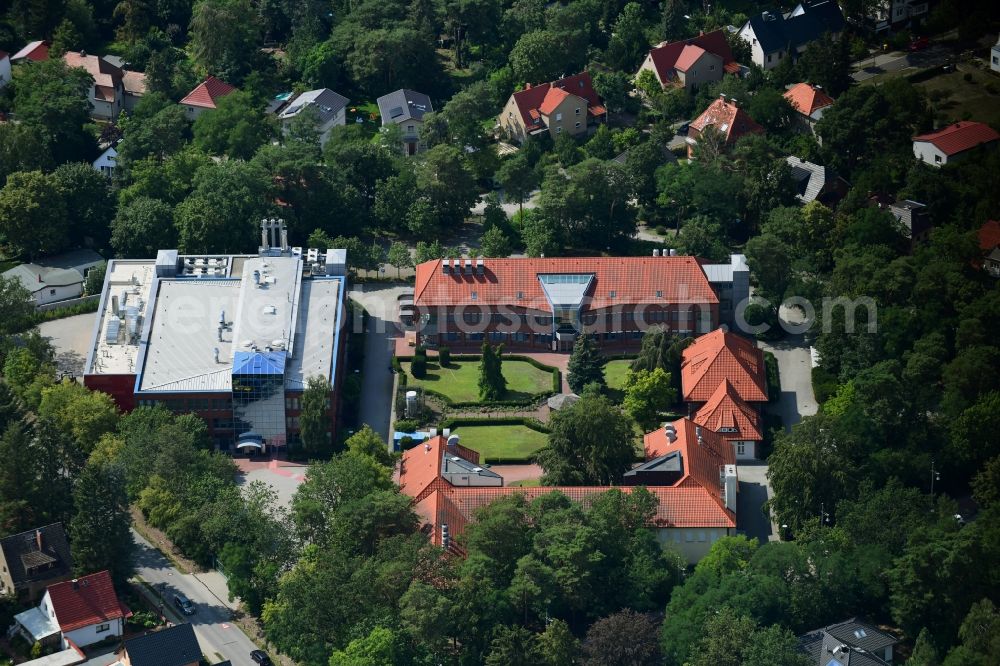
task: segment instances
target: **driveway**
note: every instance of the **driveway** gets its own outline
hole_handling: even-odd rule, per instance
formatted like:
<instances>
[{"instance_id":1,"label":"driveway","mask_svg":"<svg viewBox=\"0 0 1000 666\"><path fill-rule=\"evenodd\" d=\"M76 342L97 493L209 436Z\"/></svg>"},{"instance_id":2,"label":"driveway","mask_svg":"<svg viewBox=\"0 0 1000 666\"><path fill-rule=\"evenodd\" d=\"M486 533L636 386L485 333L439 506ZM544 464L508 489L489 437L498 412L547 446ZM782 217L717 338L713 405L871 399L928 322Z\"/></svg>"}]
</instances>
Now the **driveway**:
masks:
<instances>
[{"instance_id":1,"label":"driveway","mask_svg":"<svg viewBox=\"0 0 1000 666\"><path fill-rule=\"evenodd\" d=\"M56 364L58 372L79 378L83 375L86 359L92 340L97 313L87 313L41 323L38 328L42 337L47 338L54 348L56 356Z\"/></svg>"},{"instance_id":2,"label":"driveway","mask_svg":"<svg viewBox=\"0 0 1000 666\"><path fill-rule=\"evenodd\" d=\"M781 394L777 403L769 404L765 409L780 416L786 431L790 431L793 425L800 422L804 417L816 414L818 406L813 393L811 378L811 360L810 347L803 334L787 334L783 339L773 342L758 341L758 347L773 354L778 362L781 387ZM797 310L790 310L782 306L779 315L783 320L795 324L802 322L801 313Z\"/></svg>"},{"instance_id":3,"label":"driveway","mask_svg":"<svg viewBox=\"0 0 1000 666\"><path fill-rule=\"evenodd\" d=\"M393 405L393 392L394 376L391 371L391 359L394 349L394 339L400 335L397 317L397 299L400 294L412 291L412 287L405 285L359 284L352 287L349 293L351 299L365 308L370 315L365 337L365 350L362 377L362 386L360 422L368 424L388 441L390 416Z\"/></svg>"},{"instance_id":4,"label":"driveway","mask_svg":"<svg viewBox=\"0 0 1000 666\"><path fill-rule=\"evenodd\" d=\"M738 462L739 489L737 511L737 528L749 537L758 539L762 543L778 540L777 526L764 511L764 503L774 495L766 477L768 469L767 463L756 461Z\"/></svg>"},{"instance_id":5,"label":"driveway","mask_svg":"<svg viewBox=\"0 0 1000 666\"><path fill-rule=\"evenodd\" d=\"M181 592L197 606L196 614L186 617L178 616L172 605L163 609L169 619L175 622L191 622L203 652L210 664L229 659L234 664L248 664L250 652L258 647L231 621L232 609L236 607L234 602L229 602L223 578L216 572L201 574L182 574L158 551L137 533L133 531L136 547L135 559L137 575L157 589L170 604L174 593Z\"/></svg>"}]
</instances>

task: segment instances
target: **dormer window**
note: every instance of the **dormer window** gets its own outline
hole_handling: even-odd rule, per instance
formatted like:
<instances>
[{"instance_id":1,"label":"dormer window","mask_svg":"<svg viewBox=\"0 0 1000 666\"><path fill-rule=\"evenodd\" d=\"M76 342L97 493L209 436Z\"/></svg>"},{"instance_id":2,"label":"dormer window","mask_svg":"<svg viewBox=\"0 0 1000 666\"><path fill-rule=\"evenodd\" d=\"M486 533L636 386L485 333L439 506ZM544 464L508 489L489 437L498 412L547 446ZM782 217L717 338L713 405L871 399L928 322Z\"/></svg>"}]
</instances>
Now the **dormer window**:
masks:
<instances>
[{"instance_id":1,"label":"dormer window","mask_svg":"<svg viewBox=\"0 0 1000 666\"><path fill-rule=\"evenodd\" d=\"M474 290L474 291L471 292L471 300L478 300L478 292Z\"/></svg>"},{"instance_id":2,"label":"dormer window","mask_svg":"<svg viewBox=\"0 0 1000 666\"><path fill-rule=\"evenodd\" d=\"M519 301L520 300L524 298L524 295L522 291L518 291L516 297Z\"/></svg>"},{"instance_id":3,"label":"dormer window","mask_svg":"<svg viewBox=\"0 0 1000 666\"><path fill-rule=\"evenodd\" d=\"M616 298L617 294L616 290L611 290L609 293L609 298L613 299Z\"/></svg>"},{"instance_id":4,"label":"dormer window","mask_svg":"<svg viewBox=\"0 0 1000 666\"><path fill-rule=\"evenodd\" d=\"M656 293L656 298L661 298L663 297L663 293L662 290L657 290Z\"/></svg>"}]
</instances>

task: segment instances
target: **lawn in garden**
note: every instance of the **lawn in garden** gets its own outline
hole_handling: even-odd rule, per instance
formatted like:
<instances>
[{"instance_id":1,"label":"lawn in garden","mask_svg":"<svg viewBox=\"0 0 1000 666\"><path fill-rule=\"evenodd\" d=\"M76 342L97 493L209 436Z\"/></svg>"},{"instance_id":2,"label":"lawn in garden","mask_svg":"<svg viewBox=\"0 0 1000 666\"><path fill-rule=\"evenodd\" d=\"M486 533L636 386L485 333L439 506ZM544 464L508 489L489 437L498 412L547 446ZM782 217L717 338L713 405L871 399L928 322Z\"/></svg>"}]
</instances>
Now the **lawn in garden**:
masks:
<instances>
[{"instance_id":1,"label":"lawn in garden","mask_svg":"<svg viewBox=\"0 0 1000 666\"><path fill-rule=\"evenodd\" d=\"M621 359L617 360L612 360L607 362L604 367L605 380L608 388L615 390L620 390L624 388L625 377L627 372L630 368L632 363L632 359Z\"/></svg>"},{"instance_id":2,"label":"lawn in garden","mask_svg":"<svg viewBox=\"0 0 1000 666\"><path fill-rule=\"evenodd\" d=\"M547 444L547 435L521 425L468 425L457 428L454 432L461 438L461 445L480 453L480 462L484 463L498 461L509 463L528 462L533 455Z\"/></svg>"},{"instance_id":3,"label":"lawn in garden","mask_svg":"<svg viewBox=\"0 0 1000 666\"><path fill-rule=\"evenodd\" d=\"M414 378L410 370L410 363L404 363L403 367L409 376L407 385L426 388L446 396L454 402L475 402L479 400L478 382L479 376L479 362L452 361L447 368L441 368L436 361L428 360L426 377L420 379ZM503 374L507 381L507 391L503 400L530 400L532 396L552 391L552 372L539 369L524 361L504 360L502 366Z\"/></svg>"}]
</instances>

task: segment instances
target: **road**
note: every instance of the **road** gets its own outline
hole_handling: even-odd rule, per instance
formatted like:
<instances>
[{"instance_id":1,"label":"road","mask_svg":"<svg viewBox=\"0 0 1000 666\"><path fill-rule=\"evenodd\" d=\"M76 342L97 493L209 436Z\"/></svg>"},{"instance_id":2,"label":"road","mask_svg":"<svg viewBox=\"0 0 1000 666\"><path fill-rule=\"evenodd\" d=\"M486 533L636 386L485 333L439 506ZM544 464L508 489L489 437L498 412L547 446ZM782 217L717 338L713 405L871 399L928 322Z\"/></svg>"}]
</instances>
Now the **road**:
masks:
<instances>
[{"instance_id":1,"label":"road","mask_svg":"<svg viewBox=\"0 0 1000 666\"><path fill-rule=\"evenodd\" d=\"M942 65L946 63L951 54L950 48L940 44L935 44L923 50L911 53L898 51L877 54L854 63L852 77L856 82L862 82L884 73L897 72L908 68L921 69Z\"/></svg>"},{"instance_id":2,"label":"road","mask_svg":"<svg viewBox=\"0 0 1000 666\"><path fill-rule=\"evenodd\" d=\"M204 655L211 664L229 659L234 666L251 665L249 653L258 647L234 624L230 622L231 608L217 577L210 574L197 575L180 573L165 557L140 535L133 531L133 536L136 542L136 574L159 590L162 584L164 598L170 603L174 594L179 591L193 601L198 609L193 616L179 618L173 607L164 608L168 618L174 621L187 621L192 624Z\"/></svg>"},{"instance_id":3,"label":"road","mask_svg":"<svg viewBox=\"0 0 1000 666\"><path fill-rule=\"evenodd\" d=\"M413 289L405 285L368 284L362 283L352 287L349 294L350 298L364 307L370 315L365 338L364 366L362 374L361 423L367 423L388 441L390 416L393 400L393 375L390 370L394 344L393 339L399 335L396 309L398 296Z\"/></svg>"}]
</instances>

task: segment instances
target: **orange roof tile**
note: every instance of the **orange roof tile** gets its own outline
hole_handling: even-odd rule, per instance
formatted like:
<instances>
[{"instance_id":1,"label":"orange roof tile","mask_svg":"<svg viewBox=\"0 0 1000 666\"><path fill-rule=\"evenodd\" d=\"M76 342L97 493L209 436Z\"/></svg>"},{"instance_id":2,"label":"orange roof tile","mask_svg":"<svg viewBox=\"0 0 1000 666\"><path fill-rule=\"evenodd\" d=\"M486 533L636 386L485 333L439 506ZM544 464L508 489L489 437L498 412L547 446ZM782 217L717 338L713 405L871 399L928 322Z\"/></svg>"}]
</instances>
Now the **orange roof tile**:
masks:
<instances>
[{"instance_id":1,"label":"orange roof tile","mask_svg":"<svg viewBox=\"0 0 1000 666\"><path fill-rule=\"evenodd\" d=\"M528 85L522 90L511 94L526 127L538 123L532 121L532 110L537 111L542 107L550 88L559 88L585 99L590 107L602 104L602 100L593 87L592 79L587 71L555 81L532 86Z\"/></svg>"},{"instance_id":2,"label":"orange roof tile","mask_svg":"<svg viewBox=\"0 0 1000 666\"><path fill-rule=\"evenodd\" d=\"M443 437L437 436L413 447L404 452L399 467L399 481L400 489L405 495L420 499L430 484L440 476L442 455L446 444Z\"/></svg>"},{"instance_id":3,"label":"orange roof tile","mask_svg":"<svg viewBox=\"0 0 1000 666\"><path fill-rule=\"evenodd\" d=\"M707 126L713 126L725 136L727 145L734 143L744 135L755 133L763 133L764 129L751 118L744 109L731 102L720 97L714 101L700 116L691 123L688 136L697 137Z\"/></svg>"},{"instance_id":4,"label":"orange roof tile","mask_svg":"<svg viewBox=\"0 0 1000 666\"><path fill-rule=\"evenodd\" d=\"M807 116L811 116L817 110L833 104L835 101L819 88L806 83L798 83L787 90L784 94L785 99L800 113Z\"/></svg>"},{"instance_id":5,"label":"orange roof tile","mask_svg":"<svg viewBox=\"0 0 1000 666\"><path fill-rule=\"evenodd\" d=\"M649 54L652 60L654 68L661 83L665 83L674 77L673 70L678 69L677 63L681 54L687 45L694 45L701 48L722 58L726 71L731 71L727 68L734 62L731 49L722 30L718 30L680 41L667 43L662 43L650 50Z\"/></svg>"},{"instance_id":6,"label":"orange roof tile","mask_svg":"<svg viewBox=\"0 0 1000 666\"><path fill-rule=\"evenodd\" d=\"M179 102L180 104L213 109L217 107L217 101L221 98L233 92L235 87L213 76L208 77Z\"/></svg>"},{"instance_id":7,"label":"orange roof tile","mask_svg":"<svg viewBox=\"0 0 1000 666\"><path fill-rule=\"evenodd\" d=\"M1000 134L989 126L981 122L961 121L935 132L916 136L913 140L917 142L928 142L933 144L944 153L950 156L973 148L979 145L1000 139Z\"/></svg>"},{"instance_id":8,"label":"orange roof tile","mask_svg":"<svg viewBox=\"0 0 1000 666\"><path fill-rule=\"evenodd\" d=\"M695 422L685 417L672 422L677 437L671 442L664 427L644 435L644 446L647 459L653 459L676 451L680 452L684 470L684 474L675 486L690 486L694 484L708 491L723 509L724 501L721 495L721 489L719 471L723 465L735 464L735 456L732 446L724 438L708 429L699 427Z\"/></svg>"},{"instance_id":9,"label":"orange roof tile","mask_svg":"<svg viewBox=\"0 0 1000 666\"><path fill-rule=\"evenodd\" d=\"M727 378L718 387L712 396L693 417L694 422L711 430L727 440L752 440L759 441L763 439L760 429L760 418L758 412L741 399ZM723 428L736 430L736 432L720 432Z\"/></svg>"},{"instance_id":10,"label":"orange roof tile","mask_svg":"<svg viewBox=\"0 0 1000 666\"><path fill-rule=\"evenodd\" d=\"M108 571L102 571L73 580L50 585L47 589L56 618L61 630L65 632L114 619L125 618L129 612L118 600Z\"/></svg>"},{"instance_id":11,"label":"orange roof tile","mask_svg":"<svg viewBox=\"0 0 1000 666\"><path fill-rule=\"evenodd\" d=\"M425 261L416 267L414 304L418 307L473 305L501 305L550 312L551 308L538 279L539 274L594 274L584 305L584 310L631 304L664 303L718 303L718 299L698 261L694 257L676 256L672 257L617 257L484 259L484 275L467 275L442 272L442 260Z\"/></svg>"},{"instance_id":12,"label":"orange roof tile","mask_svg":"<svg viewBox=\"0 0 1000 666\"><path fill-rule=\"evenodd\" d=\"M742 400L749 402L767 402L767 387L763 353L753 342L720 328L698 338L682 352L681 376L683 400L687 402L706 402L712 398L721 383L728 380Z\"/></svg>"},{"instance_id":13,"label":"orange roof tile","mask_svg":"<svg viewBox=\"0 0 1000 666\"><path fill-rule=\"evenodd\" d=\"M125 70L123 72L123 83L125 91L134 95L139 96L143 95L146 91L146 77L145 73Z\"/></svg>"},{"instance_id":14,"label":"orange roof tile","mask_svg":"<svg viewBox=\"0 0 1000 666\"><path fill-rule=\"evenodd\" d=\"M686 72L691 66L695 64L700 57L706 53L706 50L694 44L686 44L678 57L674 67L678 71Z\"/></svg>"},{"instance_id":15,"label":"orange roof tile","mask_svg":"<svg viewBox=\"0 0 1000 666\"><path fill-rule=\"evenodd\" d=\"M546 115L550 115L570 94L564 89L560 88L550 87L539 107L539 113Z\"/></svg>"},{"instance_id":16,"label":"orange roof tile","mask_svg":"<svg viewBox=\"0 0 1000 666\"><path fill-rule=\"evenodd\" d=\"M990 220L983 225L978 232L978 237L981 250L988 252L1000 246L1000 221Z\"/></svg>"}]
</instances>

